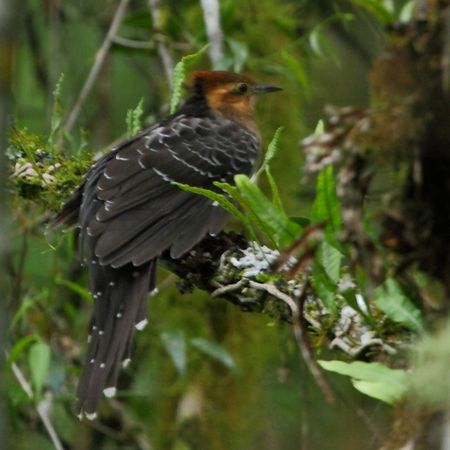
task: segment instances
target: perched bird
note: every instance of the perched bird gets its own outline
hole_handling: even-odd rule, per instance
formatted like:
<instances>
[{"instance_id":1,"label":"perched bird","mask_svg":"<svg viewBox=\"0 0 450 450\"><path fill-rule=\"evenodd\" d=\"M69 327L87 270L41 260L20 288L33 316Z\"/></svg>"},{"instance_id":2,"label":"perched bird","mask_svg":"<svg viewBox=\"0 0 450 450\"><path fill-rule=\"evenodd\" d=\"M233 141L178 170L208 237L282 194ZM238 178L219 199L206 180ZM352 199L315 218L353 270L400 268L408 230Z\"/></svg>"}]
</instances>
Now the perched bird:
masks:
<instances>
[{"instance_id":1,"label":"perched bird","mask_svg":"<svg viewBox=\"0 0 450 450\"><path fill-rule=\"evenodd\" d=\"M89 286L94 299L94 309L89 328L89 347L77 393L78 401L77 409L79 416L94 420L102 392L108 397L115 395L119 369L129 363L134 329L142 330L147 322L146 300L149 292L155 288L156 259L165 251L169 251L172 258L178 258L187 252L207 234L215 234L223 228L228 214L209 199L181 190L174 182L212 189L215 181L232 182L235 174L252 172L260 149L259 133L253 115L255 96L260 93L279 91L279 86L259 85L246 76L224 71L198 71L193 74L190 96L177 112L119 145L95 163L73 195L65 204L55 219L55 223L69 226L77 224L79 228L79 252L83 262L88 268L90 277Z\"/></svg>"}]
</instances>

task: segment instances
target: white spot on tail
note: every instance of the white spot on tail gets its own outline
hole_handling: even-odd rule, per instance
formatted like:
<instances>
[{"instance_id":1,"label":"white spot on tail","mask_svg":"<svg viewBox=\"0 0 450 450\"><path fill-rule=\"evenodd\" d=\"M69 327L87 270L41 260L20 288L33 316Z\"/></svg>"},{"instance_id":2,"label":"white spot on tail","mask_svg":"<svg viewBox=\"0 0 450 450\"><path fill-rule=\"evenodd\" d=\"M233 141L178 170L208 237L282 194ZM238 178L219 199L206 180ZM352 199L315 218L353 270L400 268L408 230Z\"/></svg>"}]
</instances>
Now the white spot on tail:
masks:
<instances>
[{"instance_id":1,"label":"white spot on tail","mask_svg":"<svg viewBox=\"0 0 450 450\"><path fill-rule=\"evenodd\" d=\"M142 331L147 325L149 320L145 319L136 324L135 327L138 331Z\"/></svg>"},{"instance_id":2,"label":"white spot on tail","mask_svg":"<svg viewBox=\"0 0 450 450\"><path fill-rule=\"evenodd\" d=\"M110 387L103 390L103 394L108 398L111 398L115 396L117 391L118 390L114 387Z\"/></svg>"},{"instance_id":3,"label":"white spot on tail","mask_svg":"<svg viewBox=\"0 0 450 450\"><path fill-rule=\"evenodd\" d=\"M128 367L131 362L131 359L129 358L127 358L123 360L122 363L122 367L124 368Z\"/></svg>"},{"instance_id":4,"label":"white spot on tail","mask_svg":"<svg viewBox=\"0 0 450 450\"><path fill-rule=\"evenodd\" d=\"M96 419L97 417L97 413L93 412L95 413L85 413L85 417L89 420L92 421Z\"/></svg>"},{"instance_id":5,"label":"white spot on tail","mask_svg":"<svg viewBox=\"0 0 450 450\"><path fill-rule=\"evenodd\" d=\"M101 363L100 366L101 369L105 368L105 363Z\"/></svg>"}]
</instances>

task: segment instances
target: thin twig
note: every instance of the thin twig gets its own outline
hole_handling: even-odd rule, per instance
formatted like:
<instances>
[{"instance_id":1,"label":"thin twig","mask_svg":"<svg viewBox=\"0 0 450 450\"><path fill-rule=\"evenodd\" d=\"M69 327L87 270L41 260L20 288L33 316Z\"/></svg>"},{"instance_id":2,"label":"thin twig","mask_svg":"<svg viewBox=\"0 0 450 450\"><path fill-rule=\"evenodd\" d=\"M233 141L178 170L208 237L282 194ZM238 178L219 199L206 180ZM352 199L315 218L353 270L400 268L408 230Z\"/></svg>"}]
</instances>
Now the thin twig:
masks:
<instances>
[{"instance_id":1,"label":"thin twig","mask_svg":"<svg viewBox=\"0 0 450 450\"><path fill-rule=\"evenodd\" d=\"M324 223L319 223L310 226L304 230L301 237L290 245L279 257L272 265L271 269L275 271L280 271L284 268L291 257L302 249L308 257L299 259L294 267L290 267L288 271L298 273L299 271L304 265L310 254L310 247L308 250L308 243L312 241L316 242L322 238L325 225Z\"/></svg>"},{"instance_id":2,"label":"thin twig","mask_svg":"<svg viewBox=\"0 0 450 450\"><path fill-rule=\"evenodd\" d=\"M156 47L160 57L165 73L167 79L170 87L172 86L173 70L174 64L171 56L165 43L163 39L157 39ZM159 33L161 33L163 28L163 17L160 10L160 0L148 0L148 4L150 12L153 22L154 29Z\"/></svg>"},{"instance_id":3,"label":"thin twig","mask_svg":"<svg viewBox=\"0 0 450 450\"><path fill-rule=\"evenodd\" d=\"M124 47L132 48L136 49L151 50L156 49L156 45L155 41L163 38L158 36L160 35L155 34L153 40L147 41L143 41L126 38L121 36L117 35L113 37L113 42ZM179 51L183 52L187 52L192 51L192 47L189 43L183 42L172 42L171 47Z\"/></svg>"},{"instance_id":4,"label":"thin twig","mask_svg":"<svg viewBox=\"0 0 450 450\"><path fill-rule=\"evenodd\" d=\"M335 391L338 398L341 401L350 409L354 412L356 416L364 422L368 430L372 433L373 439L379 442L383 442L383 433L378 427L375 421L371 419L364 409L362 408L347 395L342 392L339 387L334 386Z\"/></svg>"},{"instance_id":5,"label":"thin twig","mask_svg":"<svg viewBox=\"0 0 450 450\"><path fill-rule=\"evenodd\" d=\"M41 400L37 406L37 412L56 450L64 450L64 448L49 417L48 412L49 406L47 401ZM12 363L12 370L15 377L25 393L32 400L34 399L34 395L31 387L24 375L16 363Z\"/></svg>"},{"instance_id":6,"label":"thin twig","mask_svg":"<svg viewBox=\"0 0 450 450\"><path fill-rule=\"evenodd\" d=\"M218 297L223 296L223 295L237 290L241 290L243 287L248 286L248 280L243 278L236 283L223 286L219 287L210 294L214 297Z\"/></svg>"},{"instance_id":7,"label":"thin twig","mask_svg":"<svg viewBox=\"0 0 450 450\"><path fill-rule=\"evenodd\" d=\"M292 314L292 325L295 338L304 362L323 394L325 399L329 403L334 403L335 401L333 392L320 369L312 354L304 329L304 323L302 317L302 313L308 285L309 281L303 286L302 291L299 297L299 305L288 295L279 290L277 287L271 284L260 283L250 280L248 281L249 287L252 288L265 291L274 297L282 301L289 306Z\"/></svg>"},{"instance_id":8,"label":"thin twig","mask_svg":"<svg viewBox=\"0 0 450 450\"><path fill-rule=\"evenodd\" d=\"M320 388L326 401L331 404L335 404L335 398L331 388L324 376L319 366L313 356L305 330L305 322L303 318L303 312L306 295L309 285L309 281L306 282L299 297L298 306L298 315L293 314L293 329L296 340L304 361L319 388Z\"/></svg>"},{"instance_id":9,"label":"thin twig","mask_svg":"<svg viewBox=\"0 0 450 450\"><path fill-rule=\"evenodd\" d=\"M212 64L217 67L224 57L223 42L224 37L220 22L220 5L218 0L200 0L209 43L208 51Z\"/></svg>"},{"instance_id":10,"label":"thin twig","mask_svg":"<svg viewBox=\"0 0 450 450\"><path fill-rule=\"evenodd\" d=\"M122 46L125 47L137 49L155 49L155 43L150 41L141 41L125 38L121 36L115 35L112 39L114 43Z\"/></svg>"},{"instance_id":11,"label":"thin twig","mask_svg":"<svg viewBox=\"0 0 450 450\"><path fill-rule=\"evenodd\" d=\"M271 284L261 283L249 280L249 287L256 289L265 291L274 297L282 301L289 306L293 317L295 316L299 317L299 310L297 305L295 301L288 295L279 290L276 286Z\"/></svg>"},{"instance_id":12,"label":"thin twig","mask_svg":"<svg viewBox=\"0 0 450 450\"><path fill-rule=\"evenodd\" d=\"M64 123L58 137L57 145L60 145L63 137L63 133L70 133L74 126L79 116L82 107L92 89L105 62L107 56L124 16L130 0L121 0L121 1L116 11L106 36L101 46L97 52L94 63L78 96L72 109Z\"/></svg>"}]
</instances>

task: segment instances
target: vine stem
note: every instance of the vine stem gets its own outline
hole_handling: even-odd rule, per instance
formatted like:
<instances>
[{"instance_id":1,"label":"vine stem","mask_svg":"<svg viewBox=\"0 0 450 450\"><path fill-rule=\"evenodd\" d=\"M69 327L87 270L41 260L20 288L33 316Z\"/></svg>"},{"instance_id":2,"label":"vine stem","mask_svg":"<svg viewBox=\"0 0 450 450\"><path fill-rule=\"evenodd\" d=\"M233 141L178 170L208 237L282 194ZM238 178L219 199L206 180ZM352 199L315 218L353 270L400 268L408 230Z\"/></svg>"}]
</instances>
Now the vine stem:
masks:
<instances>
[{"instance_id":1,"label":"vine stem","mask_svg":"<svg viewBox=\"0 0 450 450\"><path fill-rule=\"evenodd\" d=\"M302 358L308 370L318 386L327 402L331 404L335 404L335 398L332 390L315 359L312 353L305 329L305 322L303 318L303 312L305 299L309 284L308 280L303 287L302 291L298 297L298 302L288 295L280 290L273 284L261 283L246 279L242 279L237 283L220 287L212 292L212 296L220 296L237 290L241 290L244 286L258 290L264 291L286 304L289 308L291 312L293 333Z\"/></svg>"},{"instance_id":2,"label":"vine stem","mask_svg":"<svg viewBox=\"0 0 450 450\"><path fill-rule=\"evenodd\" d=\"M170 87L172 87L173 76L173 72L174 64L172 58L168 49L161 34L163 26L163 17L161 13L160 6L160 0L148 0L149 9L153 22L153 27L157 32L159 37L156 43L156 47L163 66L166 77Z\"/></svg>"},{"instance_id":3,"label":"vine stem","mask_svg":"<svg viewBox=\"0 0 450 450\"><path fill-rule=\"evenodd\" d=\"M121 1L117 9L105 38L95 57L94 63L76 100L59 133L57 143L58 148L62 143L63 135L69 133L73 128L80 114L82 107L90 93L106 60L106 58L113 43L117 32L123 19L130 0L121 0Z\"/></svg>"},{"instance_id":4,"label":"vine stem","mask_svg":"<svg viewBox=\"0 0 450 450\"><path fill-rule=\"evenodd\" d=\"M37 412L51 440L53 445L56 450L64 450L63 445L52 423L48 414L49 408L49 400L42 399L44 400L39 401L36 407ZM20 368L16 363L12 363L11 367L14 375L19 384L28 397L32 400L34 399L34 395L31 387Z\"/></svg>"}]
</instances>

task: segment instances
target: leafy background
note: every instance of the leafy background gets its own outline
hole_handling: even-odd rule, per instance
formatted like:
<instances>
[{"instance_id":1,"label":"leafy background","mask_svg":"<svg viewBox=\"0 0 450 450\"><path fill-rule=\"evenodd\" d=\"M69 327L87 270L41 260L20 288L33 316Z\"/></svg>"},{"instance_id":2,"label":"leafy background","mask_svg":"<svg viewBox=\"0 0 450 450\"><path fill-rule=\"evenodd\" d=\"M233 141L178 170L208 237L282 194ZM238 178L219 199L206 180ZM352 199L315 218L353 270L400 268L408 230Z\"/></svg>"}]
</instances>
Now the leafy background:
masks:
<instances>
[{"instance_id":1,"label":"leafy background","mask_svg":"<svg viewBox=\"0 0 450 450\"><path fill-rule=\"evenodd\" d=\"M137 337L132 365L122 376L118 400L105 401L100 412L102 420L91 423L79 422L74 415L74 395L91 306L85 287L87 278L77 261L73 233L49 232L45 225L46 209L56 209L73 184L72 174L79 175L87 168L92 154L104 151L143 124L149 124L169 113L171 92L157 49L159 41L166 45L174 61L199 50L208 41L200 2L191 0L161 2L161 25L154 24L146 0L131 1L119 31L121 37L147 43L148 48L138 49L114 44L74 127L58 144L58 128L73 106L111 22L118 1L23 1L17 20L17 40L12 87L12 128L7 156L14 162L18 148L46 151L67 165L67 178L48 202L31 188L12 200L13 218L11 249L8 261L9 363L4 373L12 449L54 449L39 419L36 406L51 407L51 420L65 448L76 449L268 449L373 449L389 423L387 406L354 390L349 379L329 375L339 400L333 407L326 403L300 358L289 327L260 314L245 314L229 304L196 291L182 296L176 288L176 277L160 268L160 292L149 300L150 325ZM271 196L270 174L275 178L287 216L308 217L317 222L326 218L312 180L304 180L298 140L314 132L327 104L369 106L368 71L383 42L386 24L407 19L413 2L381 0L264 0L243 2L222 0L220 6L226 56L213 67L247 72L259 80L282 85L284 92L260 100L257 113L265 148L281 125L268 177L259 177L266 196ZM374 393L371 377L386 377L389 383L405 374L371 370L368 377L363 366L351 367L322 361L322 367L349 376L360 391ZM30 385L33 399L29 398L15 378L13 368L18 366ZM211 67L207 50L189 65L189 69ZM421 329L420 318L400 316L407 328ZM382 286L393 296L402 297L394 281ZM241 192L250 192L243 178L236 180ZM323 350L320 359L332 360L334 355ZM317 185L331 178L332 174L322 173ZM273 236L281 247L289 243ZM383 310L383 293L379 294L379 307ZM230 226L242 230L236 219Z\"/></svg>"}]
</instances>

